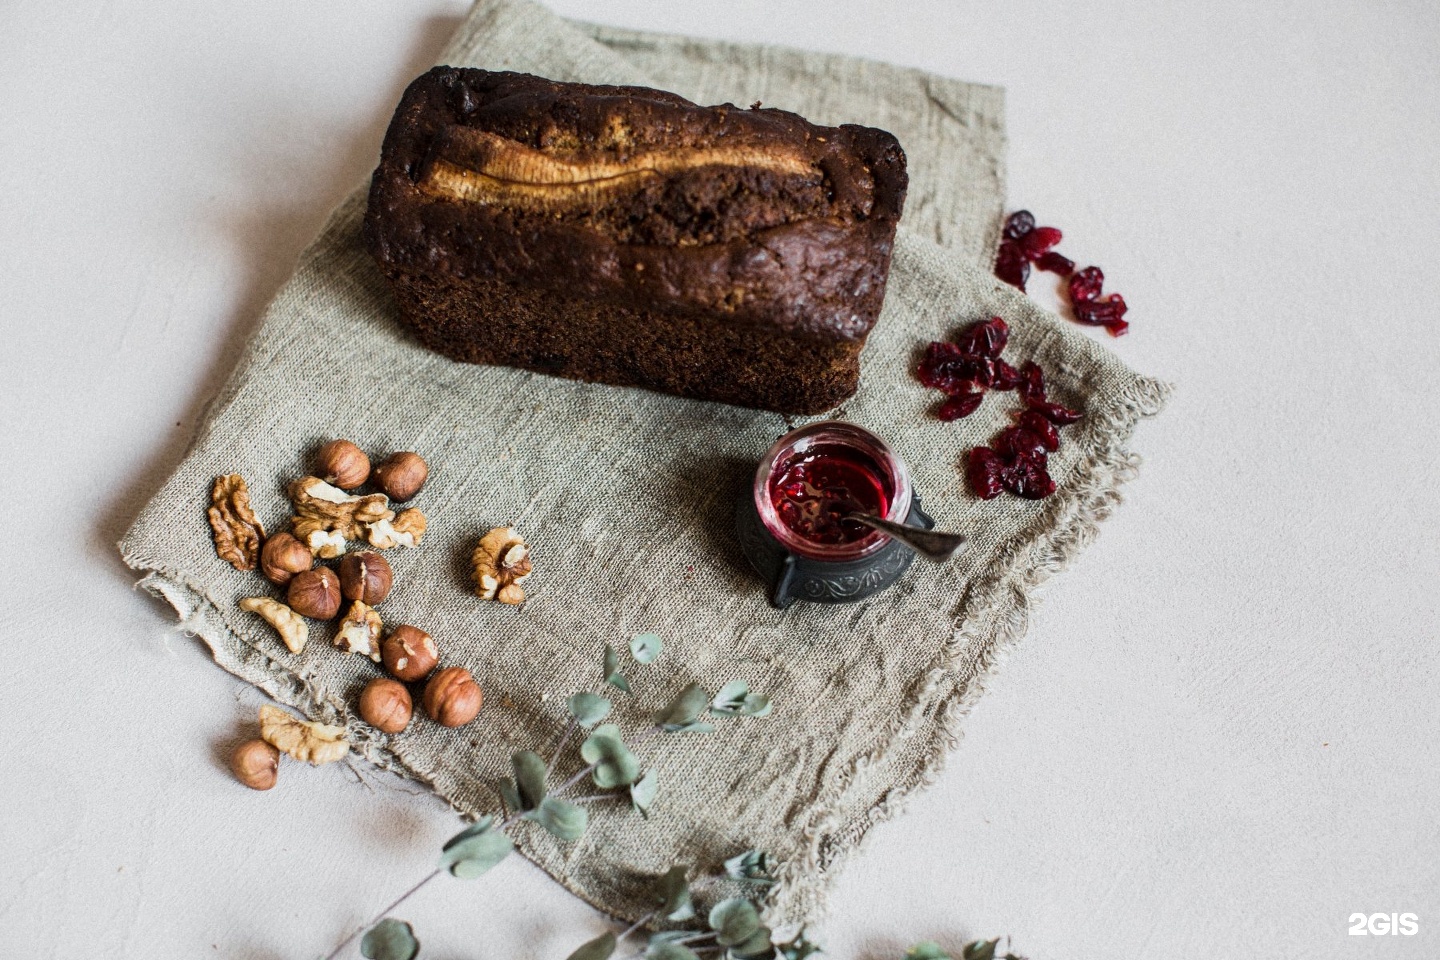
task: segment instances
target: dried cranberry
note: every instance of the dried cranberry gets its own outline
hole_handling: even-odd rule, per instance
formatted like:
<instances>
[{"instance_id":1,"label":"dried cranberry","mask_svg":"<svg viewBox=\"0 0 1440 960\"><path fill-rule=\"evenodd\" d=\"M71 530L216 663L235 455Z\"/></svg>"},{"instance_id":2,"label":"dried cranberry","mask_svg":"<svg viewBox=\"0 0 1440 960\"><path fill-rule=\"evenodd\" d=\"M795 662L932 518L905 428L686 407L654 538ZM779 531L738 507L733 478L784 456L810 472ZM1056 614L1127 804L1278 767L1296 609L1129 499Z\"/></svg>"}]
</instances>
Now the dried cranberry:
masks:
<instances>
[{"instance_id":1,"label":"dried cranberry","mask_svg":"<svg viewBox=\"0 0 1440 960\"><path fill-rule=\"evenodd\" d=\"M1120 319L1129 310L1123 298L1117 294L1112 294L1105 299L1080 300L1073 305L1078 319L1090 325L1103 326Z\"/></svg>"},{"instance_id":2,"label":"dried cranberry","mask_svg":"<svg viewBox=\"0 0 1440 960\"><path fill-rule=\"evenodd\" d=\"M1068 285L1068 291L1073 304L1095 300L1102 291L1104 279L1103 273L1098 267L1089 266L1073 274L1070 278Z\"/></svg>"},{"instance_id":3,"label":"dried cranberry","mask_svg":"<svg viewBox=\"0 0 1440 960\"><path fill-rule=\"evenodd\" d=\"M1081 301L1073 304L1077 321L1090 325L1106 327L1113 336L1122 335L1128 327L1128 323L1122 319L1129 308L1120 294L1110 294L1106 299Z\"/></svg>"},{"instance_id":4,"label":"dried cranberry","mask_svg":"<svg viewBox=\"0 0 1440 960\"><path fill-rule=\"evenodd\" d=\"M1062 240L1063 234L1058 228L1050 227L1037 227L1018 241L1027 260L1036 261Z\"/></svg>"},{"instance_id":5,"label":"dried cranberry","mask_svg":"<svg viewBox=\"0 0 1440 960\"><path fill-rule=\"evenodd\" d=\"M948 422L966 417L973 413L979 406L983 398L983 393L975 392L973 393L957 393L952 395L938 406L936 410L936 415L940 420Z\"/></svg>"},{"instance_id":6,"label":"dried cranberry","mask_svg":"<svg viewBox=\"0 0 1440 960\"><path fill-rule=\"evenodd\" d=\"M1043 373L1039 366L1033 361L1028 361L1018 370L1019 380L1017 390L1020 396L1027 404L1046 401L1046 391L1043 380Z\"/></svg>"},{"instance_id":7,"label":"dried cranberry","mask_svg":"<svg viewBox=\"0 0 1440 960\"><path fill-rule=\"evenodd\" d=\"M1064 426L1076 422L1083 416L1079 411L1073 410L1057 403L1042 401L1028 402L1029 408L1056 426Z\"/></svg>"},{"instance_id":8,"label":"dried cranberry","mask_svg":"<svg viewBox=\"0 0 1440 960\"><path fill-rule=\"evenodd\" d=\"M924 386L943 390L950 394L968 392L983 380L991 378L993 363L989 359L968 354L956 344L936 341L930 344L916 374Z\"/></svg>"},{"instance_id":9,"label":"dried cranberry","mask_svg":"<svg viewBox=\"0 0 1440 960\"><path fill-rule=\"evenodd\" d=\"M1047 497L1055 491L1057 485L1048 473L1046 461L1043 457L1035 457L1024 455L1017 455L1012 462L1005 463L1001 471L1001 481L1006 489L1023 498L1037 500Z\"/></svg>"},{"instance_id":10,"label":"dried cranberry","mask_svg":"<svg viewBox=\"0 0 1440 960\"><path fill-rule=\"evenodd\" d=\"M987 358L976 358L972 360L975 370L975 384L987 389L992 387L996 376L996 361Z\"/></svg>"},{"instance_id":11,"label":"dried cranberry","mask_svg":"<svg viewBox=\"0 0 1440 960\"><path fill-rule=\"evenodd\" d=\"M1027 410L1018 415L1017 422L1019 426L1037 435L1042 441L1044 449L1049 452L1053 452L1059 449L1059 434L1053 423L1036 410Z\"/></svg>"},{"instance_id":12,"label":"dried cranberry","mask_svg":"<svg viewBox=\"0 0 1440 960\"><path fill-rule=\"evenodd\" d=\"M993 317L988 320L971 324L956 339L956 344L964 353L997 359L1008 343L1008 326L1001 317Z\"/></svg>"},{"instance_id":13,"label":"dried cranberry","mask_svg":"<svg viewBox=\"0 0 1440 960\"><path fill-rule=\"evenodd\" d=\"M1006 391L1015 389L1020 382L1020 373L1011 365L1002 359L996 358L995 363L995 371L992 383L990 385L991 389Z\"/></svg>"},{"instance_id":14,"label":"dried cranberry","mask_svg":"<svg viewBox=\"0 0 1440 960\"><path fill-rule=\"evenodd\" d=\"M994 271L996 277L1024 292L1030 271L1030 265L1023 252L1016 243L1007 241L1001 244L998 251Z\"/></svg>"},{"instance_id":15,"label":"dried cranberry","mask_svg":"<svg viewBox=\"0 0 1440 960\"><path fill-rule=\"evenodd\" d=\"M1017 457L1021 456L1045 458L1048 452L1044 436L1024 426L1016 425L1002 430L995 438L994 449L1004 457Z\"/></svg>"},{"instance_id":16,"label":"dried cranberry","mask_svg":"<svg viewBox=\"0 0 1440 960\"><path fill-rule=\"evenodd\" d=\"M1028 210L1020 210L1011 214L1006 220L1003 233L1005 238L1011 240L1019 240L1034 230L1036 225L1034 217Z\"/></svg>"},{"instance_id":17,"label":"dried cranberry","mask_svg":"<svg viewBox=\"0 0 1440 960\"><path fill-rule=\"evenodd\" d=\"M995 451L987 447L980 446L972 449L968 455L967 468L967 477L972 489L981 499L988 500L997 497L1002 490L1001 475L1001 461Z\"/></svg>"},{"instance_id":18,"label":"dried cranberry","mask_svg":"<svg viewBox=\"0 0 1440 960\"><path fill-rule=\"evenodd\" d=\"M1074 262L1056 251L1052 250L1045 253L1035 261L1035 266L1039 269L1067 277L1074 271Z\"/></svg>"},{"instance_id":19,"label":"dried cranberry","mask_svg":"<svg viewBox=\"0 0 1440 960\"><path fill-rule=\"evenodd\" d=\"M982 446L970 450L967 465L967 477L973 491L982 499L988 500L998 496L1002 489L1028 499L1042 499L1054 492L1056 485L1048 473L1047 460L1043 452L1037 455L1029 452L1001 451Z\"/></svg>"}]
</instances>

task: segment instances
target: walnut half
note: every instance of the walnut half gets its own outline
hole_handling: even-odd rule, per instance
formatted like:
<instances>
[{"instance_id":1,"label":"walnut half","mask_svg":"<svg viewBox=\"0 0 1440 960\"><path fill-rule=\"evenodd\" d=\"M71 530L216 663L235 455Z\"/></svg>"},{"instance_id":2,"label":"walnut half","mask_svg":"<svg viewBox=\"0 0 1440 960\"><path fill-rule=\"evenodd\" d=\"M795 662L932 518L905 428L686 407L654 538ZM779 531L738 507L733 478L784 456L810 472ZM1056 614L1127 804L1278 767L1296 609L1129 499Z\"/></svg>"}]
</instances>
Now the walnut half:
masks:
<instances>
[{"instance_id":1,"label":"walnut half","mask_svg":"<svg viewBox=\"0 0 1440 960\"><path fill-rule=\"evenodd\" d=\"M520 584L533 572L529 548L513 527L499 527L491 530L481 539L472 555L473 570L478 595L485 599L494 599L506 604L521 604L526 597Z\"/></svg>"},{"instance_id":2,"label":"walnut half","mask_svg":"<svg viewBox=\"0 0 1440 960\"><path fill-rule=\"evenodd\" d=\"M321 530L337 533L346 540L363 540L366 525L383 520L393 520L395 515L389 508L388 499L382 494L354 496L316 477L310 476L298 479L290 485L289 493L296 512L293 524L298 538L317 549L312 539L315 532Z\"/></svg>"},{"instance_id":3,"label":"walnut half","mask_svg":"<svg viewBox=\"0 0 1440 960\"><path fill-rule=\"evenodd\" d=\"M303 650L308 636L308 627L304 619L288 606L268 597L249 597L240 600L238 605L241 609L258 614L275 629L291 653L298 654Z\"/></svg>"},{"instance_id":4,"label":"walnut half","mask_svg":"<svg viewBox=\"0 0 1440 960\"><path fill-rule=\"evenodd\" d=\"M392 520L382 519L368 525L366 536L370 544L379 549L390 549L398 546L409 547L417 546L426 532L427 522L425 515L418 508L410 508L401 512Z\"/></svg>"},{"instance_id":5,"label":"walnut half","mask_svg":"<svg viewBox=\"0 0 1440 960\"><path fill-rule=\"evenodd\" d=\"M258 564L260 549L265 537L264 528L252 510L247 485L239 474L216 476L211 493L212 505L206 510L213 533L217 554L237 569L242 571L255 569Z\"/></svg>"},{"instance_id":6,"label":"walnut half","mask_svg":"<svg viewBox=\"0 0 1440 960\"><path fill-rule=\"evenodd\" d=\"M344 727L321 724L298 719L278 707L264 705L259 708L261 736L266 742L295 759L318 765L340 760L348 754L349 746L344 737Z\"/></svg>"}]
</instances>

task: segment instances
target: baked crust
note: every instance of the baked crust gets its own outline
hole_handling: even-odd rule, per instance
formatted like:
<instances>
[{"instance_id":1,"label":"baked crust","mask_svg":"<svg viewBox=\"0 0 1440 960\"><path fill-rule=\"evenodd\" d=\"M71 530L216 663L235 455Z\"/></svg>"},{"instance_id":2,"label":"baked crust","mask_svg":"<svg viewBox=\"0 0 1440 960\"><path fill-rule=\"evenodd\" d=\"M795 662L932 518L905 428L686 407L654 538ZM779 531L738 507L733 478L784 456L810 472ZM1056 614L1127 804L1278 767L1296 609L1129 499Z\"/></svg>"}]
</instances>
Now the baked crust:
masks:
<instances>
[{"instance_id":1,"label":"baked crust","mask_svg":"<svg viewBox=\"0 0 1440 960\"><path fill-rule=\"evenodd\" d=\"M698 106L673 94L641 88L560 83L522 74L438 67L410 84L389 127L372 185L365 226L366 246L395 286L403 317L428 345L458 359L521 366L583 379L647 386L680 394L794 412L826 410L856 389L860 349L880 310L907 179L903 152L892 134L861 126L821 127L781 110ZM777 360L794 385L776 389ZM641 348L659 357L616 359Z\"/></svg>"}]
</instances>

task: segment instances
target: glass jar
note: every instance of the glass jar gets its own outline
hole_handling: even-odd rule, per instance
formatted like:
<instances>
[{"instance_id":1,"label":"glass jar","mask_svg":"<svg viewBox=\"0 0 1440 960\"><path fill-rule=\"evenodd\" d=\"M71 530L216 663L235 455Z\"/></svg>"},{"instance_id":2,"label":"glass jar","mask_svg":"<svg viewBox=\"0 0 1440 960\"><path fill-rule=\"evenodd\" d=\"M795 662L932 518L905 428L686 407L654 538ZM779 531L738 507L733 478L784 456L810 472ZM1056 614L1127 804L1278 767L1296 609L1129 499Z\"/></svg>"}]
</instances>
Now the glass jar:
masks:
<instances>
[{"instance_id":1,"label":"glass jar","mask_svg":"<svg viewBox=\"0 0 1440 960\"><path fill-rule=\"evenodd\" d=\"M838 535L833 521L820 527L827 536L809 540L804 529L816 529L814 525L796 521L796 511L776 504L787 499L777 492L777 481L798 475L797 466L868 488L860 496L830 503L823 491L807 484L812 499L843 513L846 505L880 514L886 519L903 523L910 516L913 493L908 468L881 438L849 422L832 420L813 423L782 436L762 458L756 470L752 490L755 508L765 530L788 552L810 560L840 562L860 560L881 551L892 541L888 535L852 523L844 524L844 533Z\"/></svg>"}]
</instances>

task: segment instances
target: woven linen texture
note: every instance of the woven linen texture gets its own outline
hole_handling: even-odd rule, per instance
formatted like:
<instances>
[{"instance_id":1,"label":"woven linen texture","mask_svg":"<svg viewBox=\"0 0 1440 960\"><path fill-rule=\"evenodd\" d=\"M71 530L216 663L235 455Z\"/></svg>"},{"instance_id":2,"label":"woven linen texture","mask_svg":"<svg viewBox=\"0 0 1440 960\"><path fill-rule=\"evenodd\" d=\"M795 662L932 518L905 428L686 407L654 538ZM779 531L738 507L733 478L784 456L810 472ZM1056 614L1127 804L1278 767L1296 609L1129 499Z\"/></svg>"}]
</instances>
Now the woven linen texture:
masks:
<instances>
[{"instance_id":1,"label":"woven linen texture","mask_svg":"<svg viewBox=\"0 0 1440 960\"><path fill-rule=\"evenodd\" d=\"M703 103L763 101L825 123L858 122L891 129L908 151L912 182L883 313L864 353L861 392L834 413L886 437L911 467L916 487L939 525L971 533L969 551L944 568L917 563L896 587L858 605L770 608L732 533L733 506L765 448L797 422L778 415L512 370L460 365L418 347L398 324L387 286L360 243L364 190L342 203L273 302L179 467L127 533L120 549L147 589L167 600L223 667L309 717L344 723L359 754L426 783L465 815L496 812L494 785L518 748L549 754L566 722L565 696L599 686L601 645L653 630L665 638L668 652L652 667L630 667L634 697L617 696L616 721L634 730L684 684L744 679L776 701L772 717L721 722L714 735L649 738L637 752L660 775L661 795L648 821L617 805L591 805L591 828L579 842L559 843L529 823L515 829L519 849L569 889L612 915L643 915L647 879L680 862L714 873L724 859L752 846L769 851L783 864L769 904L772 923L802 923L820 915L833 870L915 788L934 776L999 651L1023 634L1032 589L1091 539L1137 462L1126 446L1137 419L1159 412L1166 389L988 274L1003 207L1003 100L1001 91L853 58L641 34L568 22L529 2L481 0L452 41L440 62L530 72L562 80L661 86ZM420 450L432 463L432 478L418 500L431 522L422 547L389 552L398 587L379 609L387 622L419 624L438 638L444 663L470 666L487 694L479 720L451 731L420 718L396 737L374 733L351 709L375 665L330 646L328 626L314 624L304 652L291 656L267 625L235 604L268 586L216 558L204 513L213 476L241 472L268 530L284 528L286 482L307 472L316 446L343 435L373 451ZM976 500L964 486L960 457L1007 422L1015 395L996 393L967 421L945 425L926 415L936 398L911 375L922 344L995 313L1012 325L1011 360L1038 359L1056 398L1085 411L1050 462L1060 491L1046 501ZM536 569L520 609L477 599L469 578L469 555L479 535L497 524L515 524L532 544Z\"/></svg>"}]
</instances>

